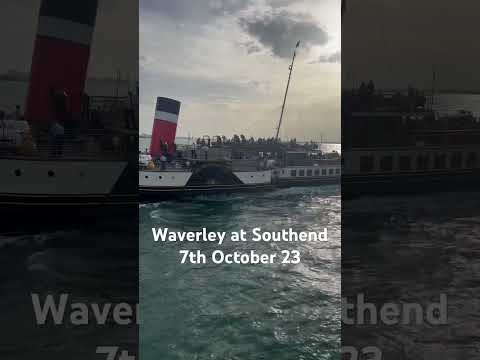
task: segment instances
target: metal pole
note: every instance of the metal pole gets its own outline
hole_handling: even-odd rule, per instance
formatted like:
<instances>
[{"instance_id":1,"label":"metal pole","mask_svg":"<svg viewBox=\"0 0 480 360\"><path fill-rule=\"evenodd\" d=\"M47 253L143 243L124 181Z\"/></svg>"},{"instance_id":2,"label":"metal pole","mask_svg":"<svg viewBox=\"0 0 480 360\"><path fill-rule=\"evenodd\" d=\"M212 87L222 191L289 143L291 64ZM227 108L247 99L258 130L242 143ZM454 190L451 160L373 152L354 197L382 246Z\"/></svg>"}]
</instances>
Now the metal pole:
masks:
<instances>
[{"instance_id":1,"label":"metal pole","mask_svg":"<svg viewBox=\"0 0 480 360\"><path fill-rule=\"evenodd\" d=\"M300 44L300 40L297 44L293 55L292 62L289 68L289 75L285 93L279 121L276 133L275 140L278 141L279 135L279 133L281 126L283 118L285 106L289 88L292 73L296 56L296 50Z\"/></svg>"}]
</instances>

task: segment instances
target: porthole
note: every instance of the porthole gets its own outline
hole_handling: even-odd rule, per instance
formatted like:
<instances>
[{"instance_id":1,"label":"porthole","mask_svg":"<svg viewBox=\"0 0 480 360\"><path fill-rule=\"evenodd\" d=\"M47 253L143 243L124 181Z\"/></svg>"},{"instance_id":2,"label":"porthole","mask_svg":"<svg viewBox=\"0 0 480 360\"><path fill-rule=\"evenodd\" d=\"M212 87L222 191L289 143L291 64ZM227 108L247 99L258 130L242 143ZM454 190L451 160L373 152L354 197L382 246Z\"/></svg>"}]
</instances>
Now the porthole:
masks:
<instances>
[{"instance_id":1,"label":"porthole","mask_svg":"<svg viewBox=\"0 0 480 360\"><path fill-rule=\"evenodd\" d=\"M55 176L55 172L53 170L49 170L48 173L48 177L54 177Z\"/></svg>"},{"instance_id":2,"label":"porthole","mask_svg":"<svg viewBox=\"0 0 480 360\"><path fill-rule=\"evenodd\" d=\"M145 179L148 179L150 177L146 176L145 175Z\"/></svg>"},{"instance_id":3,"label":"porthole","mask_svg":"<svg viewBox=\"0 0 480 360\"><path fill-rule=\"evenodd\" d=\"M162 176L157 177L161 180L162 178Z\"/></svg>"},{"instance_id":4,"label":"porthole","mask_svg":"<svg viewBox=\"0 0 480 360\"><path fill-rule=\"evenodd\" d=\"M14 172L15 176L21 176L22 174L21 170L20 169L16 169Z\"/></svg>"}]
</instances>

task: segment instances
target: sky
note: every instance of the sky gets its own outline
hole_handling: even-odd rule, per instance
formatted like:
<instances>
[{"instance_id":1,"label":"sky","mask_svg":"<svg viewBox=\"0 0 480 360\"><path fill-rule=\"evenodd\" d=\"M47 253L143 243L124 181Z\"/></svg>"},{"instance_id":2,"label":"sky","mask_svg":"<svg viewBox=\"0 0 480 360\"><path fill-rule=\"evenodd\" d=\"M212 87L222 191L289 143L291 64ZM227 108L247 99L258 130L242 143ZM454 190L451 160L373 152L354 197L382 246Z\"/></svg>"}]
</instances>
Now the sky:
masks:
<instances>
[{"instance_id":1,"label":"sky","mask_svg":"<svg viewBox=\"0 0 480 360\"><path fill-rule=\"evenodd\" d=\"M178 0L174 1L140 0L140 133L151 133L156 97L161 95L182 101L177 136L225 135L242 134L249 137L273 137L279 117L292 55L297 41L301 40L295 65L281 133L282 137L303 140L322 140L336 142L340 140L340 84L341 80L340 49L340 0Z\"/></svg>"},{"instance_id":2,"label":"sky","mask_svg":"<svg viewBox=\"0 0 480 360\"><path fill-rule=\"evenodd\" d=\"M375 80L377 87L388 88L405 88L410 84L423 89L431 89L434 71L437 90L446 89L455 90L480 91L480 72L478 68L480 61L480 43L477 38L480 31L479 15L480 11L480 0L470 0L454 1L448 0L347 0L347 10L343 17L342 46L342 66L344 86L351 87L361 81L371 79Z\"/></svg>"}]
</instances>

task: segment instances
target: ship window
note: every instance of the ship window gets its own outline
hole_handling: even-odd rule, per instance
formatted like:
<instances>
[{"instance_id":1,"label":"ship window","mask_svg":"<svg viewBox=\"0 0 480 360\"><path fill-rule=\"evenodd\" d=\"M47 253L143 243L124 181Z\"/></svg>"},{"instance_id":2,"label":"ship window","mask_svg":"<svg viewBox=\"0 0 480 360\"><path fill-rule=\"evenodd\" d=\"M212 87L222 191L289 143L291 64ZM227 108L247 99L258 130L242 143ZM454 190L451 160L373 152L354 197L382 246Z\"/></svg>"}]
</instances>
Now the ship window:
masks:
<instances>
[{"instance_id":1,"label":"ship window","mask_svg":"<svg viewBox=\"0 0 480 360\"><path fill-rule=\"evenodd\" d=\"M282 170L282 174L286 173L284 172L286 171Z\"/></svg>"},{"instance_id":2,"label":"ship window","mask_svg":"<svg viewBox=\"0 0 480 360\"><path fill-rule=\"evenodd\" d=\"M53 170L49 170L48 173L48 177L54 177L55 176L55 172Z\"/></svg>"},{"instance_id":3,"label":"ship window","mask_svg":"<svg viewBox=\"0 0 480 360\"><path fill-rule=\"evenodd\" d=\"M410 156L409 156L404 155L399 157L399 170L406 171L412 170L411 169L411 160Z\"/></svg>"},{"instance_id":4,"label":"ship window","mask_svg":"<svg viewBox=\"0 0 480 360\"><path fill-rule=\"evenodd\" d=\"M443 154L437 154L435 157L435 161L434 163L435 169L444 169L446 166L446 156Z\"/></svg>"},{"instance_id":5,"label":"ship window","mask_svg":"<svg viewBox=\"0 0 480 360\"><path fill-rule=\"evenodd\" d=\"M336 174L340 174L340 168L336 168L335 172Z\"/></svg>"},{"instance_id":6,"label":"ship window","mask_svg":"<svg viewBox=\"0 0 480 360\"><path fill-rule=\"evenodd\" d=\"M322 175L325 175L323 176L327 175L327 170L326 169L322 169Z\"/></svg>"},{"instance_id":7,"label":"ship window","mask_svg":"<svg viewBox=\"0 0 480 360\"><path fill-rule=\"evenodd\" d=\"M450 167L453 169L457 169L462 167L462 153L460 152L456 152L452 154L450 162Z\"/></svg>"},{"instance_id":8,"label":"ship window","mask_svg":"<svg viewBox=\"0 0 480 360\"><path fill-rule=\"evenodd\" d=\"M290 174L292 177L296 177L297 175L297 171L295 170L291 170Z\"/></svg>"},{"instance_id":9,"label":"ship window","mask_svg":"<svg viewBox=\"0 0 480 360\"><path fill-rule=\"evenodd\" d=\"M428 155L418 155L417 158L417 170L427 170L429 167L429 159Z\"/></svg>"},{"instance_id":10,"label":"ship window","mask_svg":"<svg viewBox=\"0 0 480 360\"><path fill-rule=\"evenodd\" d=\"M312 176L312 170L310 169L308 170L307 171L307 176Z\"/></svg>"},{"instance_id":11,"label":"ship window","mask_svg":"<svg viewBox=\"0 0 480 360\"><path fill-rule=\"evenodd\" d=\"M393 157L391 156L385 156L381 158L380 163L380 170L383 171L392 171L393 167Z\"/></svg>"},{"instance_id":12,"label":"ship window","mask_svg":"<svg viewBox=\"0 0 480 360\"><path fill-rule=\"evenodd\" d=\"M305 170L301 169L303 170L299 170L299 176L303 176L301 177L305 176Z\"/></svg>"},{"instance_id":13,"label":"ship window","mask_svg":"<svg viewBox=\"0 0 480 360\"><path fill-rule=\"evenodd\" d=\"M157 177L161 180L162 178L162 176Z\"/></svg>"},{"instance_id":14,"label":"ship window","mask_svg":"<svg viewBox=\"0 0 480 360\"><path fill-rule=\"evenodd\" d=\"M333 175L334 173L334 169L329 169L329 175Z\"/></svg>"},{"instance_id":15,"label":"ship window","mask_svg":"<svg viewBox=\"0 0 480 360\"><path fill-rule=\"evenodd\" d=\"M15 176L21 176L22 173L20 169L16 169L14 172Z\"/></svg>"},{"instance_id":16,"label":"ship window","mask_svg":"<svg viewBox=\"0 0 480 360\"><path fill-rule=\"evenodd\" d=\"M314 174L316 175L314 176L319 176L320 174L320 170L319 169L315 169Z\"/></svg>"},{"instance_id":17,"label":"ship window","mask_svg":"<svg viewBox=\"0 0 480 360\"><path fill-rule=\"evenodd\" d=\"M374 161L372 156L361 156L360 159L360 171L363 172L369 172L373 171L374 165Z\"/></svg>"},{"instance_id":18,"label":"ship window","mask_svg":"<svg viewBox=\"0 0 480 360\"><path fill-rule=\"evenodd\" d=\"M145 179L148 179L149 177L150 176L145 176Z\"/></svg>"},{"instance_id":19,"label":"ship window","mask_svg":"<svg viewBox=\"0 0 480 360\"><path fill-rule=\"evenodd\" d=\"M473 168L477 166L477 154L473 152L470 152L468 155L466 163L468 168Z\"/></svg>"}]
</instances>

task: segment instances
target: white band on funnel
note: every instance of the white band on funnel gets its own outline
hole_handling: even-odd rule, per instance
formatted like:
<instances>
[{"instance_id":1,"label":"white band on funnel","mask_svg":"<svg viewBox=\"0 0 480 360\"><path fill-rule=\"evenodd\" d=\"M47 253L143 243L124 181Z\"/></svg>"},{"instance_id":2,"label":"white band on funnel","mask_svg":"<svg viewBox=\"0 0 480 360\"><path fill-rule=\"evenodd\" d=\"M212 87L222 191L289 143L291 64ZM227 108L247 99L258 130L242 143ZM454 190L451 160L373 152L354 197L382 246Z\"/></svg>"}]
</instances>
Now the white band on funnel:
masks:
<instances>
[{"instance_id":1,"label":"white band on funnel","mask_svg":"<svg viewBox=\"0 0 480 360\"><path fill-rule=\"evenodd\" d=\"M40 15L37 35L49 37L73 42L85 45L90 45L93 34L93 27L85 24L82 24L71 21L53 17L41 16Z\"/></svg>"},{"instance_id":2,"label":"white band on funnel","mask_svg":"<svg viewBox=\"0 0 480 360\"><path fill-rule=\"evenodd\" d=\"M169 122L174 123L176 124L178 120L178 115L162 111L156 111L155 114L155 119L163 120Z\"/></svg>"}]
</instances>

